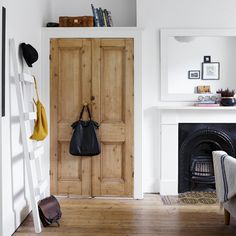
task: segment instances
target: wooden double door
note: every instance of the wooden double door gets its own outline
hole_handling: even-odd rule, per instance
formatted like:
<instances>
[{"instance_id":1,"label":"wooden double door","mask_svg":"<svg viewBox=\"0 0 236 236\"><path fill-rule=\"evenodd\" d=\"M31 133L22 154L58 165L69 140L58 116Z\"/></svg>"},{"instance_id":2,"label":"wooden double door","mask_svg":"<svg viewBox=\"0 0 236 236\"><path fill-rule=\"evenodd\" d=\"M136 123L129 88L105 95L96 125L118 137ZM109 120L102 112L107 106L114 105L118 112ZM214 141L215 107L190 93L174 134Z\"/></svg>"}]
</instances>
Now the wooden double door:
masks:
<instances>
[{"instance_id":1,"label":"wooden double door","mask_svg":"<svg viewBox=\"0 0 236 236\"><path fill-rule=\"evenodd\" d=\"M98 196L133 196L133 87L133 39L51 39L51 85L50 134L50 159L51 193L59 195ZM69 155L69 143L71 138L72 132L71 124L79 118L79 114L84 102L94 101L91 107L93 119L100 123L99 134L101 145L101 155L90 157L80 157Z\"/></svg>"}]
</instances>

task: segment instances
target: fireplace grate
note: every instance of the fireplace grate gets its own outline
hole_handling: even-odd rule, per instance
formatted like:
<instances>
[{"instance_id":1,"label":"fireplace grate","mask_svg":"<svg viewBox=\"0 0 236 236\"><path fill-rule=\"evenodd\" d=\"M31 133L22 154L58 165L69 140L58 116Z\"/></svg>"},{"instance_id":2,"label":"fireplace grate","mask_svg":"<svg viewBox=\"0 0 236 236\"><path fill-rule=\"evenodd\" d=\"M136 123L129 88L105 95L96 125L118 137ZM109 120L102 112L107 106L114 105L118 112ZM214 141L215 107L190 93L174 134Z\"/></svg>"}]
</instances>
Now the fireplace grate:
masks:
<instances>
[{"instance_id":1,"label":"fireplace grate","mask_svg":"<svg viewBox=\"0 0 236 236\"><path fill-rule=\"evenodd\" d=\"M214 170L213 166L212 157L200 156L193 158L191 166L191 182L196 184L200 183L199 184L203 183L206 184L213 184L215 183Z\"/></svg>"}]
</instances>

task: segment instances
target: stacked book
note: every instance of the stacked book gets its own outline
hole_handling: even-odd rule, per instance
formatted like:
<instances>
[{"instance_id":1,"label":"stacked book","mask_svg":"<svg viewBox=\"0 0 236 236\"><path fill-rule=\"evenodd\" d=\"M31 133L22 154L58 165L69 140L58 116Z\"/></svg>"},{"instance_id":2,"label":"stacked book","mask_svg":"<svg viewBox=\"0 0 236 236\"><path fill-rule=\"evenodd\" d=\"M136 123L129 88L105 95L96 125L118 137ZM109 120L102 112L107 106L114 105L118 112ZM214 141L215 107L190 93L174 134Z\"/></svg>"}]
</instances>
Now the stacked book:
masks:
<instances>
[{"instance_id":1,"label":"stacked book","mask_svg":"<svg viewBox=\"0 0 236 236\"><path fill-rule=\"evenodd\" d=\"M102 9L101 7L99 8L94 8L94 6L95 5L91 4L92 12L93 12L94 24L95 27L111 27L113 26L112 15L111 17L111 12L106 9Z\"/></svg>"},{"instance_id":2,"label":"stacked book","mask_svg":"<svg viewBox=\"0 0 236 236\"><path fill-rule=\"evenodd\" d=\"M219 107L220 105L221 104L214 102L216 101L199 101L201 102L196 102L194 105L198 107Z\"/></svg>"}]
</instances>

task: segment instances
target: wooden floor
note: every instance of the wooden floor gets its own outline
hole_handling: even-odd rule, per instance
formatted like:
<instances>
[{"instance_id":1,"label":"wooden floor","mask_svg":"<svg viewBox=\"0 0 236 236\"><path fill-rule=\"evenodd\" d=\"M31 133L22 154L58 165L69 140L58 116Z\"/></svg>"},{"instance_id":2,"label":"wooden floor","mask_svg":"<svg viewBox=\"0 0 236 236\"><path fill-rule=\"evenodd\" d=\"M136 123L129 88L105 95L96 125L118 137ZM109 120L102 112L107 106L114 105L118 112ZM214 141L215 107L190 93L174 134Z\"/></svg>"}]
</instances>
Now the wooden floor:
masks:
<instances>
[{"instance_id":1,"label":"wooden floor","mask_svg":"<svg viewBox=\"0 0 236 236\"><path fill-rule=\"evenodd\" d=\"M150 235L165 236L221 236L236 235L236 220L232 219L230 226L225 226L223 220L224 220L223 213L217 205L191 206L164 206L159 195L145 195L145 200L121 200L87 199L68 199L66 198L60 199L63 215L60 227L53 227L43 228L42 236L101 236L133 235L140 236ZM28 217L26 220L13 236L32 236L35 235L31 217Z\"/></svg>"}]
</instances>

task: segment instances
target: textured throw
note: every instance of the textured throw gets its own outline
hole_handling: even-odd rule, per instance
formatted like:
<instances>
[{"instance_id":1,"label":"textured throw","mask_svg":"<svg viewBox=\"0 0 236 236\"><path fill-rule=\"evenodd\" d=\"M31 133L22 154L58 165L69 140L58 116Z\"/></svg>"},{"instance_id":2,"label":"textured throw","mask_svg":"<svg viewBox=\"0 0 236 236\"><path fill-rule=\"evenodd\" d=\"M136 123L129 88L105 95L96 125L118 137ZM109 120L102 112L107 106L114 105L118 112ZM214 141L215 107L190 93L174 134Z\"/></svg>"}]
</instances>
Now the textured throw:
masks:
<instances>
[{"instance_id":1,"label":"textured throw","mask_svg":"<svg viewBox=\"0 0 236 236\"><path fill-rule=\"evenodd\" d=\"M233 197L236 196L236 159L230 156L225 152L223 151L213 151L213 158L214 168L216 187L216 191L219 202L222 203L227 201Z\"/></svg>"}]
</instances>

